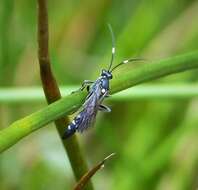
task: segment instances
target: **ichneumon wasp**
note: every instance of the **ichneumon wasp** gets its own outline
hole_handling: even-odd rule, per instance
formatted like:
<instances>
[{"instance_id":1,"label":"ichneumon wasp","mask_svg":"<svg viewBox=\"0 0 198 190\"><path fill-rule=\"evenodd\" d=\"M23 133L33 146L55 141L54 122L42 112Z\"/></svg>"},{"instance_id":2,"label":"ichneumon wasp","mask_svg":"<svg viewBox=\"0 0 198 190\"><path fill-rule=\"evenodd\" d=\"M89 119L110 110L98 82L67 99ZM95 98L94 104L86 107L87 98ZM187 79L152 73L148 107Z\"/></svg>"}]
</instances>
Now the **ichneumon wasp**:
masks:
<instances>
[{"instance_id":1,"label":"ichneumon wasp","mask_svg":"<svg viewBox=\"0 0 198 190\"><path fill-rule=\"evenodd\" d=\"M93 125L94 122L98 111L108 112L112 112L110 108L102 104L103 100L107 97L109 96L109 82L113 77L112 72L117 68L120 66L129 62L138 61L143 60L139 58L133 58L126 60L123 61L112 68L115 52L115 40L114 35L112 29L110 25L108 25L111 34L112 42L112 51L111 60L108 69L102 69L101 75L98 77L96 81L85 80L82 84L81 88L78 90L84 90L82 89L87 88L88 94L82 107L76 116L73 120L67 127L66 131L64 133L63 137L64 139L69 137L73 135L76 131L81 133L86 129Z\"/></svg>"}]
</instances>

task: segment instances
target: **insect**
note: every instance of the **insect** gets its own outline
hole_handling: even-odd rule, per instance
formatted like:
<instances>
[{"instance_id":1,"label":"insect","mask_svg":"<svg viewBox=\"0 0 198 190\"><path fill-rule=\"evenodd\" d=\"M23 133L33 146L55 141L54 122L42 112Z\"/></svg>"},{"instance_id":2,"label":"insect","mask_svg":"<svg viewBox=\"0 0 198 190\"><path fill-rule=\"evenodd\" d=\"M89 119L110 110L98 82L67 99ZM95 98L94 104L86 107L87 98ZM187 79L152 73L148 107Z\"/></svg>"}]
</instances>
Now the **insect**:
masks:
<instances>
[{"instance_id":1,"label":"insect","mask_svg":"<svg viewBox=\"0 0 198 190\"><path fill-rule=\"evenodd\" d=\"M112 72L117 68L120 66L129 62L143 60L139 58L133 58L126 60L123 61L112 68L115 52L115 40L114 35L112 29L110 25L108 25L111 34L112 42L112 51L111 60L108 69L102 69L101 75L96 79L96 81L85 80L82 84L81 88L78 90L82 90L86 88L87 88L88 94L83 105L76 116L70 124L68 125L66 130L63 135L63 139L67 138L73 135L76 131L81 133L88 128L94 124L96 117L98 111L107 112L111 112L110 108L102 104L103 100L107 97L109 96L109 83L110 81L113 77Z\"/></svg>"}]
</instances>

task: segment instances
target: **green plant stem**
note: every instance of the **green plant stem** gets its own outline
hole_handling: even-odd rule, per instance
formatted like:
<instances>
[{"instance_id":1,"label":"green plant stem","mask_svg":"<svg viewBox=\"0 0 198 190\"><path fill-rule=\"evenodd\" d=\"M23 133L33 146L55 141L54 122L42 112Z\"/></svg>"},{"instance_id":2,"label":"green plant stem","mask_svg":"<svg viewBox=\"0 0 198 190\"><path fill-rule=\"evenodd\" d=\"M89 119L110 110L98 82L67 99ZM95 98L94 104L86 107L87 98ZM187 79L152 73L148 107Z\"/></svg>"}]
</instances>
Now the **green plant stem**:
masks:
<instances>
[{"instance_id":1,"label":"green plant stem","mask_svg":"<svg viewBox=\"0 0 198 190\"><path fill-rule=\"evenodd\" d=\"M173 57L159 61L154 62L150 64L146 63L142 66L136 69L127 72L127 73L120 75L117 79L112 81L111 90L112 93L118 92L122 90L138 84L152 80L168 75L175 73L178 73L187 70L197 68L198 64L198 51L188 53L181 55Z\"/></svg>"},{"instance_id":2,"label":"green plant stem","mask_svg":"<svg viewBox=\"0 0 198 190\"><path fill-rule=\"evenodd\" d=\"M86 96L86 92L80 92L65 97L46 107L41 110L30 115L22 119L15 122L9 127L0 131L0 153L16 143L21 139L29 134L34 131L49 123L50 122L55 120L65 115L67 115L76 110L82 105L83 101ZM111 90L112 94L130 87L150 80L159 78L171 74L176 73L195 68L198 68L198 51L190 53L183 55L178 56L164 60L151 64L144 65L140 67L126 73L120 73L119 77L115 78L112 82L113 82Z\"/></svg>"},{"instance_id":3,"label":"green plant stem","mask_svg":"<svg viewBox=\"0 0 198 190\"><path fill-rule=\"evenodd\" d=\"M55 102L38 111L15 122L8 127L0 131L0 152L4 151L5 150L30 133L55 120L63 116L67 113L71 113L71 111L76 109L76 108L80 106L83 101L83 94L73 94L75 95L70 95L60 100ZM73 102L79 102L79 105L74 105Z\"/></svg>"},{"instance_id":4,"label":"green plant stem","mask_svg":"<svg viewBox=\"0 0 198 190\"><path fill-rule=\"evenodd\" d=\"M60 91L55 78L51 69L49 54L48 39L49 39L48 24L48 23L47 0L38 0L38 55L40 70L40 74L43 88L47 102L50 104L61 98L61 96ZM83 156L77 139L75 135L67 141L62 139L65 127L69 124L69 120L66 116L65 118L56 118L59 119L55 121L55 123L60 139L62 142L63 146L67 153L73 171L76 179L77 181L88 171L88 167L85 160ZM86 186L86 190L93 190L93 186L91 182L91 180Z\"/></svg>"},{"instance_id":5,"label":"green plant stem","mask_svg":"<svg viewBox=\"0 0 198 190\"><path fill-rule=\"evenodd\" d=\"M109 100L114 101L126 101L135 100L156 99L168 99L172 98L177 99L189 99L198 97L198 85L194 84L160 84L152 85L148 84L150 85L145 85L137 86L130 88L115 94L115 95L109 98ZM0 103L9 104L13 103L16 104L39 103L43 103L45 99L44 98L43 92L41 88L40 87L22 88L18 87L20 88L4 88L0 89ZM79 88L79 86L64 86L60 87L61 94L64 96Z\"/></svg>"}]
</instances>

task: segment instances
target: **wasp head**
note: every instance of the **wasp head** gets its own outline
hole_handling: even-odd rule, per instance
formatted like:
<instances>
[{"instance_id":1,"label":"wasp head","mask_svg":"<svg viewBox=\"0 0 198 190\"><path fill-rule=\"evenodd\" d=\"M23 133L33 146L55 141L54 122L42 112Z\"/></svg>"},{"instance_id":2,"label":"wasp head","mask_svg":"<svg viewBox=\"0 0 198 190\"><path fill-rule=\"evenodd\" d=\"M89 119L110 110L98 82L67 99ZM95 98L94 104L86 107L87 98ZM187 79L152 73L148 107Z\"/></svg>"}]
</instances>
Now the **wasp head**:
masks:
<instances>
[{"instance_id":1,"label":"wasp head","mask_svg":"<svg viewBox=\"0 0 198 190\"><path fill-rule=\"evenodd\" d=\"M103 68L101 75L103 77L107 78L109 80L113 78L113 77L110 71L104 70Z\"/></svg>"}]
</instances>

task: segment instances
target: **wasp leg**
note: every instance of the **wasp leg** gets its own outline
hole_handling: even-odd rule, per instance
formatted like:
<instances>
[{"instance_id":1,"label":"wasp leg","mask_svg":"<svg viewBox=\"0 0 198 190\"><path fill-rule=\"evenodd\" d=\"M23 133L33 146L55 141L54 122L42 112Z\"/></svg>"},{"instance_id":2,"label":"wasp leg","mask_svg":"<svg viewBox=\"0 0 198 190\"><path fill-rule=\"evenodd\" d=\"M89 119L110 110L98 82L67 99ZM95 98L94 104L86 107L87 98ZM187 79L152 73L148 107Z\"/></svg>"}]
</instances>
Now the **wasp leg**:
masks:
<instances>
[{"instance_id":1,"label":"wasp leg","mask_svg":"<svg viewBox=\"0 0 198 190\"><path fill-rule=\"evenodd\" d=\"M104 98L108 98L112 96L108 94L104 96L106 97Z\"/></svg>"},{"instance_id":2,"label":"wasp leg","mask_svg":"<svg viewBox=\"0 0 198 190\"><path fill-rule=\"evenodd\" d=\"M107 112L111 112L111 109L110 108L106 106L101 104L101 106L100 104L98 110L100 111Z\"/></svg>"},{"instance_id":3,"label":"wasp leg","mask_svg":"<svg viewBox=\"0 0 198 190\"><path fill-rule=\"evenodd\" d=\"M84 80L81 86L78 90L72 92L72 94L80 91L85 90L83 89L87 87L87 91L89 91L89 86L95 82L88 80Z\"/></svg>"},{"instance_id":4,"label":"wasp leg","mask_svg":"<svg viewBox=\"0 0 198 190\"><path fill-rule=\"evenodd\" d=\"M90 85L88 85L86 89L87 89L87 91L88 93L90 89Z\"/></svg>"},{"instance_id":5,"label":"wasp leg","mask_svg":"<svg viewBox=\"0 0 198 190\"><path fill-rule=\"evenodd\" d=\"M85 87L88 87L95 82L88 80L84 80L79 90L82 90L80 91L84 90Z\"/></svg>"}]
</instances>

